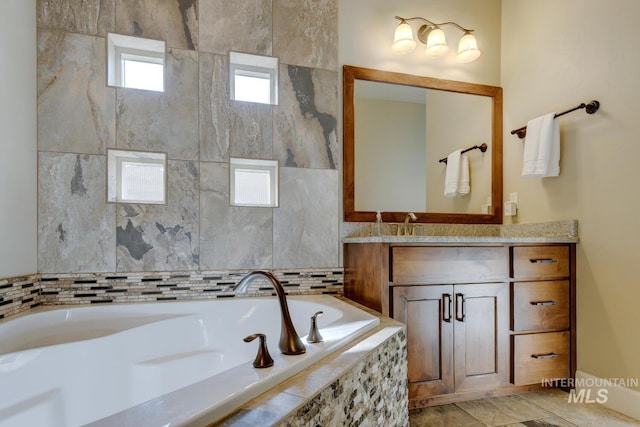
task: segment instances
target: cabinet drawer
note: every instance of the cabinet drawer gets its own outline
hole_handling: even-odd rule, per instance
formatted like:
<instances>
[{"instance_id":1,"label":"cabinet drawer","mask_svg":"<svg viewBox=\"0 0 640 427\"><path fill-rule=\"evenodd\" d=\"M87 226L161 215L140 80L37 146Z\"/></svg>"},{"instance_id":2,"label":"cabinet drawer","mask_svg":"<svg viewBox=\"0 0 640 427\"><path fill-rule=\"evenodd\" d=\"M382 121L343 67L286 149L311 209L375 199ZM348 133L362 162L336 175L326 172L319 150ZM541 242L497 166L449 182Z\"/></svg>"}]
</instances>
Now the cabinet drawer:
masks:
<instances>
[{"instance_id":1,"label":"cabinet drawer","mask_svg":"<svg viewBox=\"0 0 640 427\"><path fill-rule=\"evenodd\" d=\"M532 247L513 247L513 278L561 278L569 276L569 246L534 246Z\"/></svg>"},{"instance_id":2,"label":"cabinet drawer","mask_svg":"<svg viewBox=\"0 0 640 427\"><path fill-rule=\"evenodd\" d=\"M512 336L512 355L513 371L512 380L515 385L538 384L544 379L568 378L570 361L570 332L549 332L545 333Z\"/></svg>"},{"instance_id":3,"label":"cabinet drawer","mask_svg":"<svg viewBox=\"0 0 640 427\"><path fill-rule=\"evenodd\" d=\"M542 330L553 329L560 330L569 328L569 315L570 311L569 300L569 281L522 282L517 282L512 285L511 304L511 329L515 331Z\"/></svg>"},{"instance_id":4,"label":"cabinet drawer","mask_svg":"<svg viewBox=\"0 0 640 427\"><path fill-rule=\"evenodd\" d=\"M429 284L465 282L502 281L508 276L508 259L506 248L502 247L392 247L391 258L391 280L396 284Z\"/></svg>"}]
</instances>

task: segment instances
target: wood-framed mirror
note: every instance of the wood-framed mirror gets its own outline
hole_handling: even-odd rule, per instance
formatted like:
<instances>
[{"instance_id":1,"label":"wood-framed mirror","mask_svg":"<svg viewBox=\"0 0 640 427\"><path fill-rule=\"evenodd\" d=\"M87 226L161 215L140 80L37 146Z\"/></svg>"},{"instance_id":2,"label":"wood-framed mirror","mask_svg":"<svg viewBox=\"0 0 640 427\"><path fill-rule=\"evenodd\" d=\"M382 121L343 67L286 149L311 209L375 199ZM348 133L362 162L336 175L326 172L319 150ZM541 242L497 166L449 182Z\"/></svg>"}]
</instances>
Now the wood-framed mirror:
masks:
<instances>
[{"instance_id":1,"label":"wood-framed mirror","mask_svg":"<svg viewBox=\"0 0 640 427\"><path fill-rule=\"evenodd\" d=\"M502 88L498 87L343 65L343 194L344 222L372 222L376 220L376 212L381 211L384 222L403 222L408 212L413 212L421 223L501 224L502 217ZM485 153L475 149L466 153L471 191L457 197L446 197L444 190L447 164L441 161L454 151L484 144L488 145Z\"/></svg>"}]
</instances>

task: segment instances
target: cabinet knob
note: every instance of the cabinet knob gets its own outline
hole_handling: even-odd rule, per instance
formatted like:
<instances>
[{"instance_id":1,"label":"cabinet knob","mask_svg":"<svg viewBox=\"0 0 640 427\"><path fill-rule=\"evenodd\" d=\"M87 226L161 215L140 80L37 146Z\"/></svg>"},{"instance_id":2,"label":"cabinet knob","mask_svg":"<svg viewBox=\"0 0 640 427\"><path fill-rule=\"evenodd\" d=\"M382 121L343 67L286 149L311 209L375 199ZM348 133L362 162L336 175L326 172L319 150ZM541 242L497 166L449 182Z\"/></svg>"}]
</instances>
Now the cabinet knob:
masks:
<instances>
[{"instance_id":1,"label":"cabinet knob","mask_svg":"<svg viewBox=\"0 0 640 427\"><path fill-rule=\"evenodd\" d=\"M557 305L557 302L555 301L549 300L551 301L531 301L530 304L536 306L550 306Z\"/></svg>"}]
</instances>

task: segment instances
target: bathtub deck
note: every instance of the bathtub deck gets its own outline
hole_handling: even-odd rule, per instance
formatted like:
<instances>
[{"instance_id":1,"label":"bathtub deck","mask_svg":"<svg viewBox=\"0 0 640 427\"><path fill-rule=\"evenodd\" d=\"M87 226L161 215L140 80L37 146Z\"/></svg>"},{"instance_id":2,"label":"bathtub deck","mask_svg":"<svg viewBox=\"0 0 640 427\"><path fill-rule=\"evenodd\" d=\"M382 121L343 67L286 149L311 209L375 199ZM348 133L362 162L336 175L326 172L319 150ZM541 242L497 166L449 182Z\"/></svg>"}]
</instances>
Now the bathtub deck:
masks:
<instances>
[{"instance_id":1,"label":"bathtub deck","mask_svg":"<svg viewBox=\"0 0 640 427\"><path fill-rule=\"evenodd\" d=\"M314 412L318 412L315 416L321 416L321 408L314 409L314 400L324 393L323 401L334 398L348 405L353 398L349 395L337 395L334 389L349 375L355 392L369 394L360 382L365 372L373 372L380 368L390 369L374 382L380 385L380 395L373 395L368 399L355 398L362 404L384 406L384 410L393 414L386 421L394 421L385 425L408 426L408 396L406 388L406 338L404 325L392 319L384 317L343 297L338 298L379 318L379 325L350 343L273 388L249 401L227 417L212 424L228 427L252 425L269 426L282 423L303 426L309 423ZM214 421L201 419L188 423L182 423L176 420L176 410L204 393L208 392L205 384L201 383L93 423L87 427L109 427L116 425L123 427L136 427L142 425L164 425L171 422L171 425L204 426ZM390 352L393 359L390 363L376 363L366 359L378 360L380 356L374 355L376 351ZM331 418L335 409L328 408ZM380 404L384 398L392 400ZM382 388L384 382L390 391ZM366 407L365 412L372 409Z\"/></svg>"}]
</instances>

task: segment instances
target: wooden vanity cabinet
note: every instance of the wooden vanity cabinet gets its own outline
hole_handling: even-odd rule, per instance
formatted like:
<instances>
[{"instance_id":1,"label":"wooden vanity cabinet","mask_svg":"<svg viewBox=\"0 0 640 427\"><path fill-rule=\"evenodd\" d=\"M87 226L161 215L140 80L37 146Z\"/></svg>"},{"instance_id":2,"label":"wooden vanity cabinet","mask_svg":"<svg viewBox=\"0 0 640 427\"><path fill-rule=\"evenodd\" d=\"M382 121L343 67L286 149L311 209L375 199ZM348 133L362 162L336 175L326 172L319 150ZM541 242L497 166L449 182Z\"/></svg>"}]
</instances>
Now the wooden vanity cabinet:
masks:
<instances>
[{"instance_id":1,"label":"wooden vanity cabinet","mask_svg":"<svg viewBox=\"0 0 640 427\"><path fill-rule=\"evenodd\" d=\"M410 399L421 399L432 396L472 390L479 390L508 384L508 349L507 332L508 310L508 287L506 283L393 286L393 318L406 324L408 337L408 378Z\"/></svg>"},{"instance_id":2,"label":"wooden vanity cabinet","mask_svg":"<svg viewBox=\"0 0 640 427\"><path fill-rule=\"evenodd\" d=\"M407 328L408 380L410 408L538 389L542 378L565 378L575 373L575 269L575 244L522 246L503 244L456 245L443 244L350 243L344 246L345 272L345 296L406 324Z\"/></svg>"},{"instance_id":3,"label":"wooden vanity cabinet","mask_svg":"<svg viewBox=\"0 0 640 427\"><path fill-rule=\"evenodd\" d=\"M512 361L511 382L516 385L540 384L541 381L573 377L576 369L575 358L575 246L569 245L533 245L511 247L512 270L511 297L511 357Z\"/></svg>"}]
</instances>

